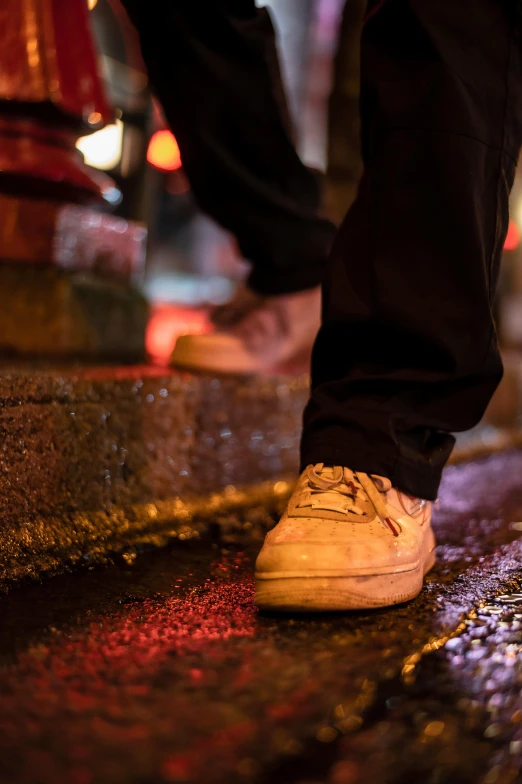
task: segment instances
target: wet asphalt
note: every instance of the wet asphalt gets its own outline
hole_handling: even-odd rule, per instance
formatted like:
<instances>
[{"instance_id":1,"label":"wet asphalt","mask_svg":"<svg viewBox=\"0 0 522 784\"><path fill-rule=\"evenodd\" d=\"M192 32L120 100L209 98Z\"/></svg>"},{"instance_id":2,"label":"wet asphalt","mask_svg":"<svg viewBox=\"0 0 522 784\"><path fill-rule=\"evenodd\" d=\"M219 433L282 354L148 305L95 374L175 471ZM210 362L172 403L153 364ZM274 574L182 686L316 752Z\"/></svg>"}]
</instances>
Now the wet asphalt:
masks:
<instances>
[{"instance_id":1,"label":"wet asphalt","mask_svg":"<svg viewBox=\"0 0 522 784\"><path fill-rule=\"evenodd\" d=\"M252 566L260 541L246 533L220 540L216 526L212 538L175 543L160 551L150 551L100 567L26 584L0 598L0 781L14 784L158 784L164 782L326 784L441 784L450 783L507 784L522 781L522 452L510 452L447 469L434 525L438 541L438 561L421 595L409 605L359 613L286 617L258 613L253 605Z\"/></svg>"}]
</instances>

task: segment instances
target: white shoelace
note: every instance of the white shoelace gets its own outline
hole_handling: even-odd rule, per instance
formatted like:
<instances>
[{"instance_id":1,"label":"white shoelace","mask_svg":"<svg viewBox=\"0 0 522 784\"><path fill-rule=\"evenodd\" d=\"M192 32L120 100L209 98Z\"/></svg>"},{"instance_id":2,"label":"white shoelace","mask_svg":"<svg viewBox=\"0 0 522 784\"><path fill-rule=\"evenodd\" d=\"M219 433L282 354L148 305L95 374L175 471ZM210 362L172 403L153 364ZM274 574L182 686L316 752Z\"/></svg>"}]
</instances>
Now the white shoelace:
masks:
<instances>
[{"instance_id":1,"label":"white shoelace","mask_svg":"<svg viewBox=\"0 0 522 784\"><path fill-rule=\"evenodd\" d=\"M298 504L299 507L308 507L347 514L347 512L365 517L363 510L358 506L357 501L370 501L376 514L385 523L395 536L400 535L391 520L383 497L392 487L391 481L384 477L353 471L342 466L324 467L323 462L308 467L306 475L308 482L309 491L304 493Z\"/></svg>"}]
</instances>

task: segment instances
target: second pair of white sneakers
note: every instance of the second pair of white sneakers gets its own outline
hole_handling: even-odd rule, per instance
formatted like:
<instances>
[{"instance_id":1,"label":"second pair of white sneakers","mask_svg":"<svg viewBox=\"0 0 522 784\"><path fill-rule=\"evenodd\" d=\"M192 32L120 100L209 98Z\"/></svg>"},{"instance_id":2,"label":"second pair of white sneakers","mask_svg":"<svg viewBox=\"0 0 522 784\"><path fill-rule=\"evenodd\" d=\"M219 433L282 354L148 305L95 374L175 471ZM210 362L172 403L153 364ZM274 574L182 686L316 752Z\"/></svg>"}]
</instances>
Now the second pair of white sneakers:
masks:
<instances>
[{"instance_id":1,"label":"second pair of white sneakers","mask_svg":"<svg viewBox=\"0 0 522 784\"><path fill-rule=\"evenodd\" d=\"M308 466L302 474L282 519L267 536L256 563L256 604L263 610L296 611L331 611L361 609L393 605L412 599L421 591L424 576L435 564L435 540L431 526L432 503L405 494L394 488L388 479L338 466L326 466L320 463Z\"/></svg>"}]
</instances>

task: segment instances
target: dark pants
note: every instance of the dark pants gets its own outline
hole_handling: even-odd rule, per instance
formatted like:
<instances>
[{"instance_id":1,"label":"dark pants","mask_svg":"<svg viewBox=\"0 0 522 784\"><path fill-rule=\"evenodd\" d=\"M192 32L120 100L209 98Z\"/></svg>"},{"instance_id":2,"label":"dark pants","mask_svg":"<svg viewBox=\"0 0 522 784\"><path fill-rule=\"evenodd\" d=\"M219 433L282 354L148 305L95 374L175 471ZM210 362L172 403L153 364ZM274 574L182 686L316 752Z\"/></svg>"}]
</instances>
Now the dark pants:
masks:
<instances>
[{"instance_id":1,"label":"dark pants","mask_svg":"<svg viewBox=\"0 0 522 784\"><path fill-rule=\"evenodd\" d=\"M184 168L200 207L235 235L243 255L253 263L250 286L262 294L281 294L312 288L320 283L335 229L332 223L320 215L320 178L301 163L292 141L292 131L280 76L273 29L268 11L256 8L254 0L122 0L139 34L143 57L153 86L180 147Z\"/></svg>"},{"instance_id":2,"label":"dark pants","mask_svg":"<svg viewBox=\"0 0 522 784\"><path fill-rule=\"evenodd\" d=\"M325 273L323 325L314 350L312 396L306 411L302 448L302 463L327 462L389 477L400 489L425 498L436 497L441 472L455 442L450 432L468 429L480 420L502 374L491 307L508 219L508 199L521 140L522 79L519 0L379 0L370 3L362 40L361 117L365 171L357 198L339 232ZM317 217L318 195L315 178L300 164L291 144L269 18L249 0L124 0L140 33L145 61L181 147L187 173L202 206L238 236L244 253L256 263L252 281L262 291L291 290L316 283L322 271L318 262L330 237L331 226Z\"/></svg>"},{"instance_id":3,"label":"dark pants","mask_svg":"<svg viewBox=\"0 0 522 784\"><path fill-rule=\"evenodd\" d=\"M522 88L520 2L513 0L382 0L370 4L362 38L361 122L365 170L357 198L340 229L325 274L323 323L313 354L313 392L306 411L302 450L302 464L324 461L386 476L403 491L430 499L436 498L441 472L455 442L450 432L466 430L478 423L503 373L491 309L508 222L508 199L521 142Z\"/></svg>"}]
</instances>

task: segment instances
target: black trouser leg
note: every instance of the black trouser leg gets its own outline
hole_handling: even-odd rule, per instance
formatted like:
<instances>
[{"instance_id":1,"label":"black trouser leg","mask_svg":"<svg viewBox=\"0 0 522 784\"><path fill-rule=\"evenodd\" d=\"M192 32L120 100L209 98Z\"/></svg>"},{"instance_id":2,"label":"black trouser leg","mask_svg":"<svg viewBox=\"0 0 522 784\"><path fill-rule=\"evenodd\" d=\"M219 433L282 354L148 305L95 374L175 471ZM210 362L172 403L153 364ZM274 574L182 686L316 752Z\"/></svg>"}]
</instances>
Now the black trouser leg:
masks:
<instances>
[{"instance_id":1,"label":"black trouser leg","mask_svg":"<svg viewBox=\"0 0 522 784\"><path fill-rule=\"evenodd\" d=\"M362 122L365 169L359 195L342 226L325 272L324 321L314 350L312 393L305 415L302 455L303 464L324 461L387 476L402 490L429 499L436 497L441 473L455 441L449 433L468 429L479 421L503 373L491 310L508 218L508 200L521 140L522 76L520 45L520 3L516 0L382 0L371 3L362 38Z\"/></svg>"},{"instance_id":2,"label":"black trouser leg","mask_svg":"<svg viewBox=\"0 0 522 784\"><path fill-rule=\"evenodd\" d=\"M204 210L236 236L243 255L254 264L249 284L260 293L279 294L315 287L321 280L325 261L334 233L333 225L320 215L320 185L318 177L301 163L293 145L271 22L267 9L256 9L254 0L122 0L139 33L143 57L152 83L179 144L185 170L197 199Z\"/></svg>"}]
</instances>

